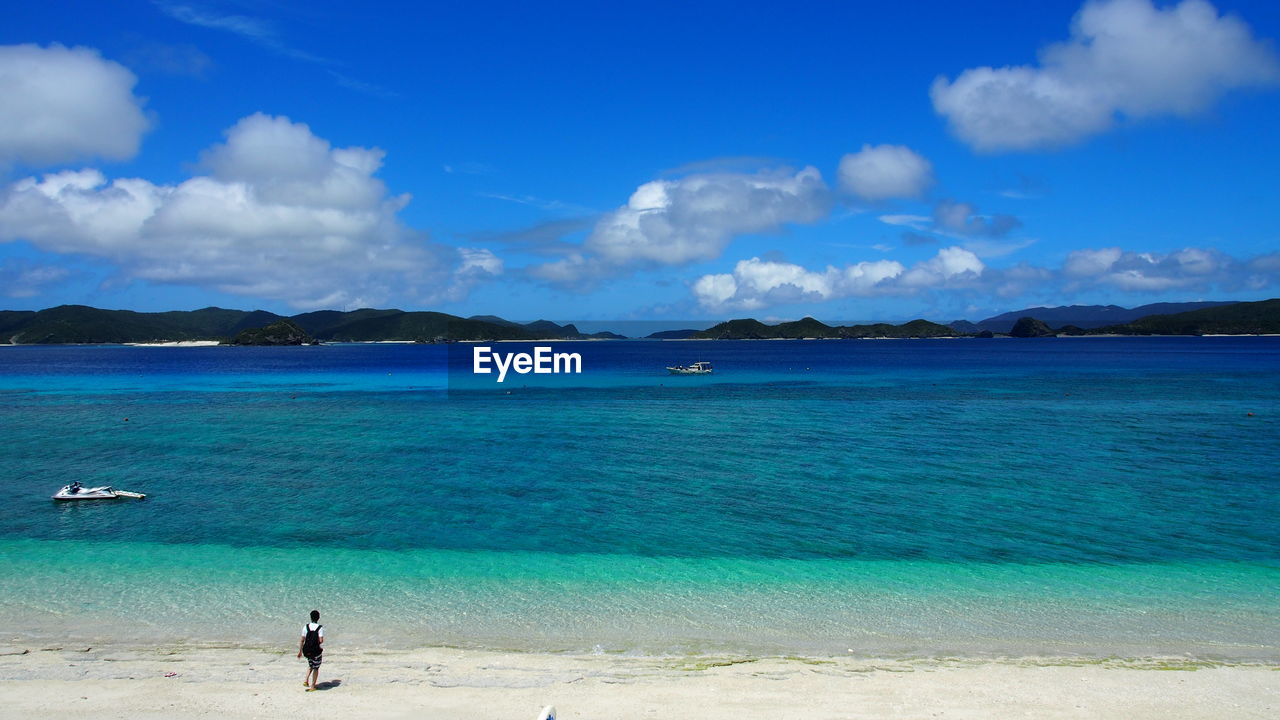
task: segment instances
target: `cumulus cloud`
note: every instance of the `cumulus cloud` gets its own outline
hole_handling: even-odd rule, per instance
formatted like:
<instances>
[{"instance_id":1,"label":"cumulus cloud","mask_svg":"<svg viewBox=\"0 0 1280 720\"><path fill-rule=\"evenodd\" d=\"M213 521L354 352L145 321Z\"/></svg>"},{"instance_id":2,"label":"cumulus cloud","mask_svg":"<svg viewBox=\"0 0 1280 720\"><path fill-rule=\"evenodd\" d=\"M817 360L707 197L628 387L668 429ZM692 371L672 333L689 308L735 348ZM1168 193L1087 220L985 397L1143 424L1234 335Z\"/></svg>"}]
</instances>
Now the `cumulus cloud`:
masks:
<instances>
[{"instance_id":1,"label":"cumulus cloud","mask_svg":"<svg viewBox=\"0 0 1280 720\"><path fill-rule=\"evenodd\" d=\"M948 247L940 250L933 258L919 263L901 276L900 285L906 288L927 288L943 286L954 280L963 278L972 279L981 275L986 266L972 251L959 247Z\"/></svg>"},{"instance_id":2,"label":"cumulus cloud","mask_svg":"<svg viewBox=\"0 0 1280 720\"><path fill-rule=\"evenodd\" d=\"M455 277L455 285L466 284L494 277L500 276L504 270L504 261L490 250L481 248L459 248L460 262L454 273Z\"/></svg>"},{"instance_id":3,"label":"cumulus cloud","mask_svg":"<svg viewBox=\"0 0 1280 720\"><path fill-rule=\"evenodd\" d=\"M955 135L981 151L1023 150L1066 145L1109 129L1119 116L1134 119L1163 115L1189 116L1204 111L1231 89L1270 85L1280 80L1280 64L1268 43L1255 39L1248 25L1238 17L1221 15L1205 0L1185 0L1175 6L1158 9L1148 0L1093 0L1085 4L1073 20L1070 39L1041 49L1038 66L975 67L964 71L953 81L939 76L929 90L935 110L947 118Z\"/></svg>"},{"instance_id":4,"label":"cumulus cloud","mask_svg":"<svg viewBox=\"0 0 1280 720\"><path fill-rule=\"evenodd\" d=\"M201 162L209 172L176 185L159 185L135 177L109 181L99 170L66 171L18 180L0 193L0 241L25 240L45 251L78 254L107 259L128 276L158 282L205 286L236 294L285 301L297 307L348 307L376 304L394 295L427 301L459 298L476 281L502 272L501 262L487 250L451 248L429 242L424 234L403 225L396 214L410 201L409 195L391 195L375 175L385 154L380 150L360 147L335 148L304 125L285 118L254 114L226 131L226 141L205 151Z\"/></svg>"},{"instance_id":5,"label":"cumulus cloud","mask_svg":"<svg viewBox=\"0 0 1280 720\"><path fill-rule=\"evenodd\" d=\"M988 268L983 278L985 284L995 296L1002 298L1010 298L1022 296L1034 290L1052 287L1055 279L1055 273L1045 268L1038 267L1023 263L1008 268L998 269Z\"/></svg>"},{"instance_id":6,"label":"cumulus cloud","mask_svg":"<svg viewBox=\"0 0 1280 720\"><path fill-rule=\"evenodd\" d=\"M752 258L738 262L731 273L702 275L690 286L694 297L701 306L711 311L744 310L802 302L821 302L845 297L900 296L931 292L958 293L972 299L982 298L1006 300L1033 294L1058 300L1105 291L1155 295L1178 291L1193 297L1209 292L1259 291L1280 285L1280 252L1248 258L1234 258L1214 249L1190 247L1167 253L1136 252L1115 248L1083 249L1070 253L1059 268L1039 267L1024 263L1002 268L988 267L975 252L959 246L942 248L932 257L908 267L890 259L812 270L796 264Z\"/></svg>"},{"instance_id":7,"label":"cumulus cloud","mask_svg":"<svg viewBox=\"0 0 1280 720\"><path fill-rule=\"evenodd\" d=\"M859 152L845 155L841 160L838 171L840 185L843 190L872 202L898 198L919 198L934 182L932 166L928 160L905 146L864 144Z\"/></svg>"},{"instance_id":8,"label":"cumulus cloud","mask_svg":"<svg viewBox=\"0 0 1280 720\"><path fill-rule=\"evenodd\" d=\"M1118 247L1098 249L1084 249L1071 252L1065 261L1063 267L1063 273L1070 277L1088 277L1101 275L1109 270L1119 259L1124 252Z\"/></svg>"},{"instance_id":9,"label":"cumulus cloud","mask_svg":"<svg viewBox=\"0 0 1280 720\"><path fill-rule=\"evenodd\" d=\"M148 129L148 121L143 111L143 100L132 93L138 78L122 65L102 58L96 50L82 47L68 48L56 43L46 47L31 44L0 47L0 88L4 97L0 107L0 169L7 165L48 166L91 157L115 160L131 159L137 152L142 134Z\"/></svg>"},{"instance_id":10,"label":"cumulus cloud","mask_svg":"<svg viewBox=\"0 0 1280 720\"><path fill-rule=\"evenodd\" d=\"M545 281L570 287L629 269L680 265L717 258L735 235L775 231L787 223L812 223L828 215L831 195L818 170L808 166L800 171L772 170L753 173L716 173L692 175L677 180L656 180L640 186L625 205L602 216L578 251L561 260L532 267L529 273Z\"/></svg>"},{"instance_id":11,"label":"cumulus cloud","mask_svg":"<svg viewBox=\"0 0 1280 720\"><path fill-rule=\"evenodd\" d=\"M817 272L788 262L764 260L756 257L737 262L732 273L703 275L692 284L692 291L699 304L710 310L741 309L747 310L786 303L825 301L849 296L905 295L929 288L945 287L974 280L982 274L985 265L972 253L958 246L939 250L937 255L910 268L892 260L864 261L840 267L830 266Z\"/></svg>"},{"instance_id":12,"label":"cumulus cloud","mask_svg":"<svg viewBox=\"0 0 1280 720\"><path fill-rule=\"evenodd\" d=\"M1063 274L1077 282L1110 285L1124 290L1137 291L1159 291L1173 288L1206 287L1211 285L1238 286L1251 269L1258 269L1260 257L1250 263L1241 263L1219 251L1211 249L1187 248L1170 253L1127 252L1114 248L1087 249L1071 252L1063 264Z\"/></svg>"}]
</instances>

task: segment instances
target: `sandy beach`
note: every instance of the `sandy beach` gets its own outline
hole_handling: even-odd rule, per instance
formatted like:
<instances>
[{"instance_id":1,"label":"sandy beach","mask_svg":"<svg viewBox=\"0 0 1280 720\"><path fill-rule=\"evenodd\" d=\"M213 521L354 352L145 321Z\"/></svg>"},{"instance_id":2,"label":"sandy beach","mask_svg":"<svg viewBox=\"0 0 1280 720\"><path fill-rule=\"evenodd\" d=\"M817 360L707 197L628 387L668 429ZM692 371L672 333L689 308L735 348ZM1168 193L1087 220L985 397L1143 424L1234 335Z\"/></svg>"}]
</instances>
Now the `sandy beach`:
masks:
<instances>
[{"instance_id":1,"label":"sandy beach","mask_svg":"<svg viewBox=\"0 0 1280 720\"><path fill-rule=\"evenodd\" d=\"M893 660L796 658L648 657L508 653L447 649L349 652L336 647L327 652L319 692L305 692L301 681L306 663L280 649L13 646L0 649L0 716L7 718L153 718L214 717L230 720L254 718L391 718L430 717L534 720L543 705L554 704L562 718L785 718L1271 718L1280 712L1280 665L1222 664L1171 659L1117 660L1023 659L972 661L959 659Z\"/></svg>"},{"instance_id":2,"label":"sandy beach","mask_svg":"<svg viewBox=\"0 0 1280 720\"><path fill-rule=\"evenodd\" d=\"M188 340L186 341L162 341L146 343L124 343L125 345L135 347L215 347L223 344L218 340Z\"/></svg>"}]
</instances>

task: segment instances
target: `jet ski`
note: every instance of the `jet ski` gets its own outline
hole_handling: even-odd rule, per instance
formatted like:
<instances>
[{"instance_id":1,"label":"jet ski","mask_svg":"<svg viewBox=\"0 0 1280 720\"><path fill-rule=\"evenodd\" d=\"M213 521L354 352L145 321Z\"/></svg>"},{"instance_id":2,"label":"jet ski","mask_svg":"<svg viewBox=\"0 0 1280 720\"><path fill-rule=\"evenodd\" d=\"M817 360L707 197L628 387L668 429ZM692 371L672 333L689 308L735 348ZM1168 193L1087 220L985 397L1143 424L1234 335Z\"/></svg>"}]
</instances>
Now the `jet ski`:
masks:
<instances>
[{"instance_id":1,"label":"jet ski","mask_svg":"<svg viewBox=\"0 0 1280 720\"><path fill-rule=\"evenodd\" d=\"M52 496L53 500L62 501L85 500L94 500L127 498L146 499L144 494L126 491L116 490L109 486L104 486L89 488L82 486L79 482L75 482L62 488Z\"/></svg>"}]
</instances>

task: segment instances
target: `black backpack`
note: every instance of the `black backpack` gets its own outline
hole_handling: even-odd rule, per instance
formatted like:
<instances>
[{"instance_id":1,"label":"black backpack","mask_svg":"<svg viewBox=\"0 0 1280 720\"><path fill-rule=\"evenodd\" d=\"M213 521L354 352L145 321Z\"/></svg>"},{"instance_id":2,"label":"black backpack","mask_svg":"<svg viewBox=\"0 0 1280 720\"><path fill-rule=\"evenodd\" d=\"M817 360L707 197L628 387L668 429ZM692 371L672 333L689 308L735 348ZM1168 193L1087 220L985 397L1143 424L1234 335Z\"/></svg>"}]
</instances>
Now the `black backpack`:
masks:
<instances>
[{"instance_id":1,"label":"black backpack","mask_svg":"<svg viewBox=\"0 0 1280 720\"><path fill-rule=\"evenodd\" d=\"M319 631L322 625L317 624L313 630L308 623L305 639L303 643L302 652L305 657L314 658L322 653L319 635Z\"/></svg>"}]
</instances>

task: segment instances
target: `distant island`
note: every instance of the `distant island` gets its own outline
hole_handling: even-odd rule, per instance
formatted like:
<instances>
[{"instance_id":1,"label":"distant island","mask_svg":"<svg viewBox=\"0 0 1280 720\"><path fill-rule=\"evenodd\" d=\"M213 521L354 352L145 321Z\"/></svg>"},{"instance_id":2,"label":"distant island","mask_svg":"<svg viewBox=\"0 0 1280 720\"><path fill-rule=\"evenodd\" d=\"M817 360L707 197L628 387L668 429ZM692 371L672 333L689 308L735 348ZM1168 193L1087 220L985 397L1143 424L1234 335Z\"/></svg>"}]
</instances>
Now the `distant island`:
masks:
<instances>
[{"instance_id":1,"label":"distant island","mask_svg":"<svg viewBox=\"0 0 1280 720\"><path fill-rule=\"evenodd\" d=\"M436 342L491 340L550 340L623 339L615 333L582 333L574 326L542 320L524 325L492 316L465 318L438 312L367 309L346 312L325 310L285 317L261 310L247 311L212 307L199 310L148 313L123 310L107 310L78 305L65 305L38 311L0 311L0 344L107 344L194 341L217 341L239 345L301 345L316 342L370 342L381 341Z\"/></svg>"},{"instance_id":2,"label":"distant island","mask_svg":"<svg viewBox=\"0 0 1280 720\"><path fill-rule=\"evenodd\" d=\"M0 344L78 344L219 343L233 345L305 345L329 342L420 342L574 340L626 339L612 332L582 333L572 324L562 325L545 320L522 324L491 315L463 317L438 312L367 309L348 311L321 310L287 317L261 310L247 311L212 307L199 310L149 313L67 305L36 311L0 311ZM1095 336L1100 335L1225 335L1280 334L1280 298L1255 302L1160 303L1127 310L1116 306L1078 306L1027 309L976 322L960 321L944 324L919 319L900 324L880 323L829 326L811 317L770 325L751 318L725 321L705 330L671 330L652 333L648 339L681 340L814 339ZM1133 317L1133 313L1152 308L1181 310ZM1109 324L1098 321L1100 317L1130 319Z\"/></svg>"},{"instance_id":3,"label":"distant island","mask_svg":"<svg viewBox=\"0 0 1280 720\"><path fill-rule=\"evenodd\" d=\"M1113 305L1078 305L1051 307L1035 307L1007 312L973 322L962 320L946 323L957 331L975 334L985 330L994 333L1008 334L1020 318L1033 317L1053 327L1075 326L1084 329L1093 329L1129 323L1148 316L1176 314L1206 308L1236 304L1229 301L1203 301L1179 303L1155 303L1129 308Z\"/></svg>"},{"instance_id":4,"label":"distant island","mask_svg":"<svg viewBox=\"0 0 1280 720\"><path fill-rule=\"evenodd\" d=\"M245 329L235 335L227 344L246 346L283 346L312 345L318 342L299 326L288 319L282 319L261 328Z\"/></svg>"},{"instance_id":5,"label":"distant island","mask_svg":"<svg viewBox=\"0 0 1280 720\"><path fill-rule=\"evenodd\" d=\"M858 339L873 338L1020 337L1141 335L1241 335L1280 334L1280 298L1256 302L1236 302L1162 303L1127 309L1116 306L1071 306L1055 308L1036 308L1002 315L975 323L964 321L941 324L921 319L899 324L878 323L842 326L825 324L811 317L770 325L754 319L739 319L723 322L705 330L675 330L652 333L649 339L718 339L741 340L768 339ZM1076 322L1062 324L1056 329L1038 315L1026 314L1038 312L1051 320L1069 318ZM1186 310L1173 313L1134 315L1146 309ZM1097 322L1099 318L1122 318L1132 318L1131 322L1108 324ZM999 333L989 330L991 326L1003 328Z\"/></svg>"},{"instance_id":6,"label":"distant island","mask_svg":"<svg viewBox=\"0 0 1280 720\"><path fill-rule=\"evenodd\" d=\"M833 339L868 338L921 338L954 337L960 334L950 327L924 320L915 320L899 325L882 323L865 325L841 326L829 326L811 317L806 317L801 320L768 325L754 319L729 320L690 336L696 339Z\"/></svg>"},{"instance_id":7,"label":"distant island","mask_svg":"<svg viewBox=\"0 0 1280 720\"><path fill-rule=\"evenodd\" d=\"M645 339L674 340L680 340L693 338L703 331L692 329L680 329L678 330L671 330L655 332L647 335Z\"/></svg>"},{"instance_id":8,"label":"distant island","mask_svg":"<svg viewBox=\"0 0 1280 720\"><path fill-rule=\"evenodd\" d=\"M1066 325L1055 330L1038 318L1026 316L1017 320L1008 335L1014 337L1077 336L1103 336L1114 335L1137 336L1268 335L1280 334L1280 298L1265 301L1216 304L1201 309L1178 313L1149 315L1130 322L1086 329L1075 325Z\"/></svg>"}]
</instances>

